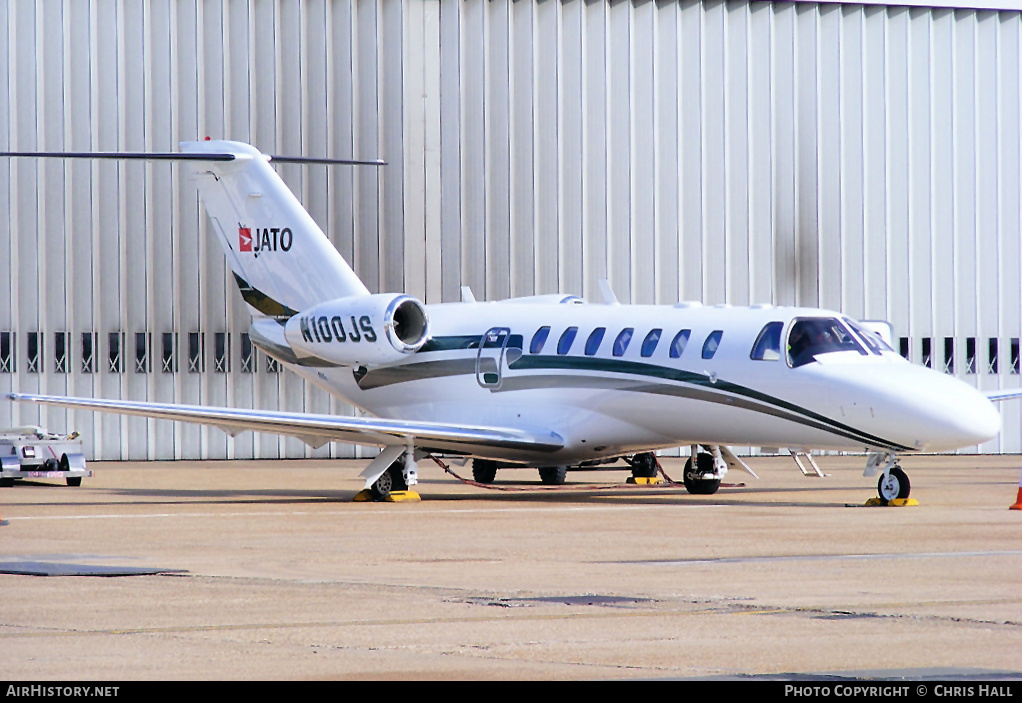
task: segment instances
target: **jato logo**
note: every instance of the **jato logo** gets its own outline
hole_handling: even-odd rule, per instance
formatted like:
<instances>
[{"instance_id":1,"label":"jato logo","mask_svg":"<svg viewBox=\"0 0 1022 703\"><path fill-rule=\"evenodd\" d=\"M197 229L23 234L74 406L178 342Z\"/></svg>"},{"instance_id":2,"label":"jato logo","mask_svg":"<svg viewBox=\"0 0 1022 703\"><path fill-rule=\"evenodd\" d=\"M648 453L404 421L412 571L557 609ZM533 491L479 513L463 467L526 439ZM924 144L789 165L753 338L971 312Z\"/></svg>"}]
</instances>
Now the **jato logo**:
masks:
<instances>
[{"instance_id":1,"label":"jato logo","mask_svg":"<svg viewBox=\"0 0 1022 703\"><path fill-rule=\"evenodd\" d=\"M251 228L239 226L239 251L257 253L263 251L289 251L293 242L293 236L290 228Z\"/></svg>"}]
</instances>

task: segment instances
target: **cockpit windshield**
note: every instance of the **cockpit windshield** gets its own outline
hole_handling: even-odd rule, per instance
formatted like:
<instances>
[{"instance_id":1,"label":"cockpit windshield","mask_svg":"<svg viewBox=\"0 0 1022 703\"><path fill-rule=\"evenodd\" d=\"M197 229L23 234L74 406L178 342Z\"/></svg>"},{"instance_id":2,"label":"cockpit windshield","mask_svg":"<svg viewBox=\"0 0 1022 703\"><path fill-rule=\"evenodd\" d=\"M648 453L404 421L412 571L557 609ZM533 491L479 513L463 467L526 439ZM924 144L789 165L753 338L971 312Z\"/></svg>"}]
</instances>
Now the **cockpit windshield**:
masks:
<instances>
[{"instance_id":1,"label":"cockpit windshield","mask_svg":"<svg viewBox=\"0 0 1022 703\"><path fill-rule=\"evenodd\" d=\"M874 354L881 355L883 351L895 352L894 350L878 333L849 318L844 318L844 322L851 328L870 349Z\"/></svg>"},{"instance_id":2,"label":"cockpit windshield","mask_svg":"<svg viewBox=\"0 0 1022 703\"><path fill-rule=\"evenodd\" d=\"M863 355L869 354L843 324L837 318L798 318L791 327L788 338L788 362L794 368L804 365L816 360L817 355L843 351L855 351Z\"/></svg>"}]
</instances>

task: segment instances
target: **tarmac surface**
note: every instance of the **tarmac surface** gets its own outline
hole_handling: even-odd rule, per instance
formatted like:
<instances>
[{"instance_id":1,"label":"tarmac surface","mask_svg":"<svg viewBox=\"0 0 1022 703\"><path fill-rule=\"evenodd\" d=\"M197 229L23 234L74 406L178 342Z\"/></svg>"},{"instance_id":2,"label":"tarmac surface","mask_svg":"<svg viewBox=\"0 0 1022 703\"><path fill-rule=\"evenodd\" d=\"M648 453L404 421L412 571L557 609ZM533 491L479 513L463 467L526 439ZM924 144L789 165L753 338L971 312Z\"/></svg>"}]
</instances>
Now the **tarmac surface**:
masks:
<instances>
[{"instance_id":1,"label":"tarmac surface","mask_svg":"<svg viewBox=\"0 0 1022 703\"><path fill-rule=\"evenodd\" d=\"M732 471L717 495L691 496L682 489L622 485L628 471L570 473L564 489L542 488L534 470L498 472L498 491L463 485L428 461L420 462L420 503L356 503L364 461L276 461L93 463L97 475L75 489L47 479L0 489L0 569L18 573L0 573L0 659L7 681L314 679L435 680L490 679L723 679L1022 680L1022 511L1008 511L1018 492L1019 456L916 456L903 459L918 507L862 507L875 493L875 479L862 478L863 457L821 457L825 478L804 478L789 457L750 459L760 479ZM73 571L84 566L127 571L123 576L26 575L20 571ZM665 459L666 474L680 480L681 461Z\"/></svg>"}]
</instances>

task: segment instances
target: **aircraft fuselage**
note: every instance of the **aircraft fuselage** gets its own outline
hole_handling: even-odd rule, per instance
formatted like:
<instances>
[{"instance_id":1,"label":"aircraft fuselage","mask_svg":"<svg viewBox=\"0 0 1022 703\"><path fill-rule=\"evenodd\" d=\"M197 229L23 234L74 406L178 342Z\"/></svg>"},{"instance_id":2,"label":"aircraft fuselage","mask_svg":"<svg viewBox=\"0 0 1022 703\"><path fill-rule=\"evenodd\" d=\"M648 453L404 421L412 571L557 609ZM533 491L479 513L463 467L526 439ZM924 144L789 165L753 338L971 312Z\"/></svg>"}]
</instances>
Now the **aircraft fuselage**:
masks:
<instances>
[{"instance_id":1,"label":"aircraft fuselage","mask_svg":"<svg viewBox=\"0 0 1022 703\"><path fill-rule=\"evenodd\" d=\"M705 444L901 452L949 450L987 441L1000 431L999 415L984 395L953 377L908 362L888 347L877 344L838 312L806 308L615 305L532 302L527 300L427 305L431 329L430 342L398 363L381 367L315 366L291 358L294 371L373 415L409 420L550 430L564 439L564 448L554 453L494 452L492 447L480 447L472 454L537 465L576 463L656 448ZM826 349L810 360L793 358L791 333L799 321L834 320L847 331L846 347Z\"/></svg>"}]
</instances>

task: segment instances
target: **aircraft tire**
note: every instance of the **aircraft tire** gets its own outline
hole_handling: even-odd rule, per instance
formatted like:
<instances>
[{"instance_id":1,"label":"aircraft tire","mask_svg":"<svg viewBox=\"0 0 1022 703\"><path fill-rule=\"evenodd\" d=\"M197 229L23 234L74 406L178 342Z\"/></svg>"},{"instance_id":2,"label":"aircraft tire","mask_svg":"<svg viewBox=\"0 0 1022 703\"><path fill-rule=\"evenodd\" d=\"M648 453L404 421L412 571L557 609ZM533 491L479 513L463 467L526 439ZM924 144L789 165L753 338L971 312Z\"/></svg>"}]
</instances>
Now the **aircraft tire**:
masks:
<instances>
[{"instance_id":1,"label":"aircraft tire","mask_svg":"<svg viewBox=\"0 0 1022 703\"><path fill-rule=\"evenodd\" d=\"M472 468L473 478L477 483L486 484L491 484L495 481L495 477L497 472L497 466L495 462L486 460L474 459Z\"/></svg>"},{"instance_id":2,"label":"aircraft tire","mask_svg":"<svg viewBox=\"0 0 1022 703\"><path fill-rule=\"evenodd\" d=\"M692 471L692 462L690 457L686 462L683 477L683 481L686 488L689 493L695 495L710 495L714 494L718 491L720 484L720 479L706 479L698 478ZM713 460L712 455L705 453L700 453L697 460L698 462L699 475L713 471Z\"/></svg>"},{"instance_id":3,"label":"aircraft tire","mask_svg":"<svg viewBox=\"0 0 1022 703\"><path fill-rule=\"evenodd\" d=\"M656 459L653 453L649 452L645 453L637 454L632 458L631 464L632 468L632 476L636 478L655 478L657 474L657 464Z\"/></svg>"},{"instance_id":4,"label":"aircraft tire","mask_svg":"<svg viewBox=\"0 0 1022 703\"><path fill-rule=\"evenodd\" d=\"M886 504L896 499L908 499L911 488L909 480L906 473L898 466L893 466L889 471L887 475L881 474L878 480L878 494L881 500Z\"/></svg>"},{"instance_id":5,"label":"aircraft tire","mask_svg":"<svg viewBox=\"0 0 1022 703\"><path fill-rule=\"evenodd\" d=\"M566 466L556 466L554 467L540 467L539 472L542 483L548 485L561 485L565 484L567 468Z\"/></svg>"},{"instance_id":6,"label":"aircraft tire","mask_svg":"<svg viewBox=\"0 0 1022 703\"><path fill-rule=\"evenodd\" d=\"M81 485L82 478L80 476L76 477L67 477L66 480L67 485L73 487L77 487Z\"/></svg>"},{"instance_id":7,"label":"aircraft tire","mask_svg":"<svg viewBox=\"0 0 1022 703\"><path fill-rule=\"evenodd\" d=\"M401 467L401 459L390 466L372 485L370 490L375 501L385 501L392 491L402 491L407 490L407 485L405 481Z\"/></svg>"}]
</instances>

